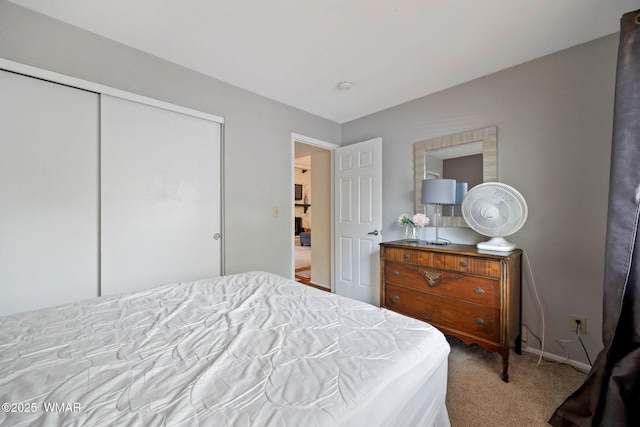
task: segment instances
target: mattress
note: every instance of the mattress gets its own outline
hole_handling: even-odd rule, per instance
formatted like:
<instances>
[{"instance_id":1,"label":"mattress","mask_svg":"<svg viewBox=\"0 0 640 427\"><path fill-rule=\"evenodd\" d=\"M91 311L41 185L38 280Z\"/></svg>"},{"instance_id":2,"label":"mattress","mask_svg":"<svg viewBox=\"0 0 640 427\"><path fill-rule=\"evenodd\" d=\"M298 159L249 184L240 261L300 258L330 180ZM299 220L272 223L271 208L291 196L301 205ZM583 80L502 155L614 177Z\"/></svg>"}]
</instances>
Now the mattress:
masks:
<instances>
[{"instance_id":1,"label":"mattress","mask_svg":"<svg viewBox=\"0 0 640 427\"><path fill-rule=\"evenodd\" d=\"M100 298L0 318L0 425L31 426L69 425L86 426L120 425L169 426L402 426L449 426L445 400L449 346L442 334L430 325L390 311L308 287L279 276L263 272L254 272L168 285L140 292Z\"/></svg>"}]
</instances>

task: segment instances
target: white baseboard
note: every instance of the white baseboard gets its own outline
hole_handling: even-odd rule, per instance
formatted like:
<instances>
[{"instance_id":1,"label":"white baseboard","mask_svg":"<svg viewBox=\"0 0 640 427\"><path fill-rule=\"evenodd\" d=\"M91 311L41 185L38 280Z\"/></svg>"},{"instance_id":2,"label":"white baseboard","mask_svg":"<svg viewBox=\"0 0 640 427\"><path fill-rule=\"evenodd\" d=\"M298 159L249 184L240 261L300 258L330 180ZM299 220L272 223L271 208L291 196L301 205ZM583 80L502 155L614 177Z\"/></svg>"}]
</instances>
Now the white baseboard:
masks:
<instances>
[{"instance_id":1,"label":"white baseboard","mask_svg":"<svg viewBox=\"0 0 640 427\"><path fill-rule=\"evenodd\" d=\"M570 359L546 352L543 352L542 355L545 359L560 363L563 363L573 367L587 374L592 368L587 364ZM541 352L540 350L529 347L522 347L522 351L533 354L539 357Z\"/></svg>"}]
</instances>

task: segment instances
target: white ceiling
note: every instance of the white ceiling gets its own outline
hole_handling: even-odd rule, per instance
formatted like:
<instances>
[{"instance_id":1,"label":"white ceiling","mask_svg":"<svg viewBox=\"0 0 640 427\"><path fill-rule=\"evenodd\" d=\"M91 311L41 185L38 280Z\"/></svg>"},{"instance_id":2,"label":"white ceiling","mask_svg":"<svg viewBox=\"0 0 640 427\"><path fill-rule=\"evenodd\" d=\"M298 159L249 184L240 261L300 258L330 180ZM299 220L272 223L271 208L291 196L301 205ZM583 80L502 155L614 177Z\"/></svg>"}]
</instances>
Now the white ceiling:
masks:
<instances>
[{"instance_id":1,"label":"white ceiling","mask_svg":"<svg viewBox=\"0 0 640 427\"><path fill-rule=\"evenodd\" d=\"M15 3L240 87L339 123L343 123L590 40L619 31L619 21L622 14L640 7L638 0L265 0L9 0ZM353 82L352 90L341 91L335 86L342 81Z\"/></svg>"}]
</instances>

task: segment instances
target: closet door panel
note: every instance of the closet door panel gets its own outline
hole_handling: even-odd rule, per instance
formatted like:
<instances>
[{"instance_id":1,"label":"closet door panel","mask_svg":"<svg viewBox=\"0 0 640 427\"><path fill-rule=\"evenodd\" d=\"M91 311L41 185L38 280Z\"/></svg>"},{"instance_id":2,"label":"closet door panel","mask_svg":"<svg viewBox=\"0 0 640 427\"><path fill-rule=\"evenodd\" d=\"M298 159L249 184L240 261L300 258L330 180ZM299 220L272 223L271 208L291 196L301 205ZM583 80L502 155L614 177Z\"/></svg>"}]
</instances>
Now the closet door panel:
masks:
<instances>
[{"instance_id":1,"label":"closet door panel","mask_svg":"<svg viewBox=\"0 0 640 427\"><path fill-rule=\"evenodd\" d=\"M221 232L221 206L220 125L207 120L104 95L101 104L101 181L102 192L101 213L101 286L103 295L115 294L154 287L163 284L221 275L221 240L215 240L213 235Z\"/></svg>"},{"instance_id":2,"label":"closet door panel","mask_svg":"<svg viewBox=\"0 0 640 427\"><path fill-rule=\"evenodd\" d=\"M0 70L0 176L0 315L4 315L88 298L98 295L98 194L99 98L97 94Z\"/></svg>"}]
</instances>

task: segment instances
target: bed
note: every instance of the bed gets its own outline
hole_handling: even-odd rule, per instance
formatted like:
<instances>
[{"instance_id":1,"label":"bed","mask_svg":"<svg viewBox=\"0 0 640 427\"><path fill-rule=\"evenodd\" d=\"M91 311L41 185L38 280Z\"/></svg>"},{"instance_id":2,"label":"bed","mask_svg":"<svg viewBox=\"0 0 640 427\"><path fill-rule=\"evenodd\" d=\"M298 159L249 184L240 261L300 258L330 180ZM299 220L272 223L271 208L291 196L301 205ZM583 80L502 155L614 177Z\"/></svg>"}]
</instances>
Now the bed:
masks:
<instances>
[{"instance_id":1,"label":"bed","mask_svg":"<svg viewBox=\"0 0 640 427\"><path fill-rule=\"evenodd\" d=\"M69 425L86 426L121 425L172 426L450 426L445 403L449 346L441 332L427 324L380 308L308 287L286 278L263 272L252 272L198 281L178 283L140 292L100 298L0 318L0 425L31 426Z\"/></svg>"}]
</instances>

